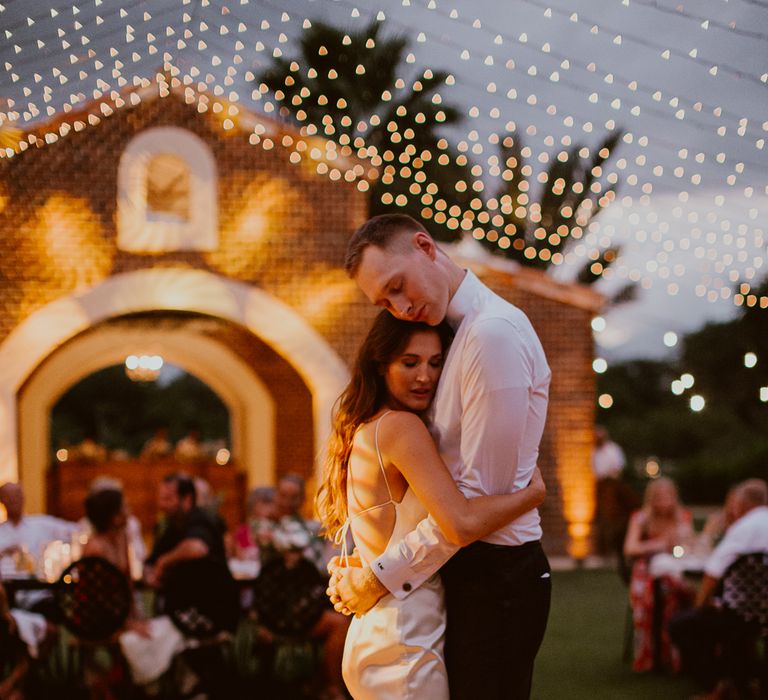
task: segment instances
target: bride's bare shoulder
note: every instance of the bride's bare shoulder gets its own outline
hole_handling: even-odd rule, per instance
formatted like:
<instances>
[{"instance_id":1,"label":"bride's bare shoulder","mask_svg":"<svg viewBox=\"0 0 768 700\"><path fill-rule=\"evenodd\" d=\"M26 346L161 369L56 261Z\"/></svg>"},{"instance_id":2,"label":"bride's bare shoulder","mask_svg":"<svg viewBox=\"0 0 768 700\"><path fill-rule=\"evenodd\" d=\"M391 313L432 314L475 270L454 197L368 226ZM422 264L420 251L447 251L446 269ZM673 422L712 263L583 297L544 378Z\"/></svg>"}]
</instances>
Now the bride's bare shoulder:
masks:
<instances>
[{"instance_id":1,"label":"bride's bare shoulder","mask_svg":"<svg viewBox=\"0 0 768 700\"><path fill-rule=\"evenodd\" d=\"M424 423L418 415L410 411L392 410L384 416L380 426L380 436L384 439L393 439L397 437L418 436L427 431Z\"/></svg>"}]
</instances>

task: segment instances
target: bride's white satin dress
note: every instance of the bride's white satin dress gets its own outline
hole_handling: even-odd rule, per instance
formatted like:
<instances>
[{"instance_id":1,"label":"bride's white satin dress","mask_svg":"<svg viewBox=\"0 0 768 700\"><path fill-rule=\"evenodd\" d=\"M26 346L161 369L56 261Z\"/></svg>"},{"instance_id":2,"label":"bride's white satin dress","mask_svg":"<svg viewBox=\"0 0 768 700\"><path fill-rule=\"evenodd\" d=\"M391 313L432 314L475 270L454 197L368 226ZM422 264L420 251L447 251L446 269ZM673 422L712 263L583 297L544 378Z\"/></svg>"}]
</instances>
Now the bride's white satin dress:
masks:
<instances>
[{"instance_id":1,"label":"bride's white satin dress","mask_svg":"<svg viewBox=\"0 0 768 700\"><path fill-rule=\"evenodd\" d=\"M389 593L363 616L352 620L346 639L342 667L344 680L354 700L449 700L448 683L443 651L446 621L443 588L439 576L435 575L401 601ZM399 541L426 516L426 511L409 488L399 503L393 500L387 483L390 500L355 514L347 521L344 530L351 529L354 538L354 519L374 509L391 505L395 507L395 523L389 542ZM378 445L378 427L384 413L376 424L375 441L381 470L386 484L386 478Z\"/></svg>"}]
</instances>

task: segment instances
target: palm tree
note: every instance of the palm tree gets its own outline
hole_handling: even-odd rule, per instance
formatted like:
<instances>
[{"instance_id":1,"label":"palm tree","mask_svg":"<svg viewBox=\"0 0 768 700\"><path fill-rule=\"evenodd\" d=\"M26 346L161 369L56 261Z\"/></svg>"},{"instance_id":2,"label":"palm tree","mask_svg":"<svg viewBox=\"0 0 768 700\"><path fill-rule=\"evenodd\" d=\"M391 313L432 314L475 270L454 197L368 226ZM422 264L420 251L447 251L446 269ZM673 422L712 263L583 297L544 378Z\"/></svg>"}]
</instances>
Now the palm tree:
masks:
<instances>
[{"instance_id":1,"label":"palm tree","mask_svg":"<svg viewBox=\"0 0 768 700\"><path fill-rule=\"evenodd\" d=\"M531 184L524 176L525 166L520 140L508 135L500 140L501 161L505 168L502 175L502 182L495 197L486 202L486 211L478 217L481 223L491 223L483 242L492 250L525 264L543 268L548 268L558 253L562 255L572 241L579 238L589 223L614 196L615 185L593 192L593 184L598 180L604 163L610 156L621 136L621 132L614 132L606 137L587 162L579 154L583 146L577 144L562 153L552 162L546 174L545 185L537 202L533 202L531 196ZM615 258L617 251L604 251L601 265L607 266ZM595 277L584 273L582 281L587 283Z\"/></svg>"},{"instance_id":2,"label":"palm tree","mask_svg":"<svg viewBox=\"0 0 768 700\"><path fill-rule=\"evenodd\" d=\"M405 37L380 37L380 23L375 21L363 30L350 34L322 22L313 23L300 40L299 56L292 58L277 57L256 80L266 85L297 121L309 123L330 138L380 159L380 176L372 188L371 214L395 210L421 218L434 216L436 238L451 241L459 236L459 212L465 211L471 197L469 166L463 156L458 156L438 132L439 126L458 123L460 115L454 107L443 103L437 89L450 78L445 72L425 70L409 83L397 76L410 72L402 58L409 44Z\"/></svg>"},{"instance_id":3,"label":"palm tree","mask_svg":"<svg viewBox=\"0 0 768 700\"><path fill-rule=\"evenodd\" d=\"M502 182L494 197L486 201L484 210L478 217L479 223L490 224L482 241L491 251L527 265L545 269L562 258L566 251L614 196L615 183L606 188L593 186L599 179L605 162L610 158L622 135L619 130L607 135L588 161L579 155L583 145L577 144L559 154L547 170L544 187L537 202L531 200L531 184L524 175L525 165L520 140L508 135L500 139ZM577 274L576 281L589 285L600 279L601 273L615 261L620 252L619 246L600 251L596 259L588 261ZM608 303L614 305L634 299L636 288L631 282L613 295Z\"/></svg>"}]
</instances>

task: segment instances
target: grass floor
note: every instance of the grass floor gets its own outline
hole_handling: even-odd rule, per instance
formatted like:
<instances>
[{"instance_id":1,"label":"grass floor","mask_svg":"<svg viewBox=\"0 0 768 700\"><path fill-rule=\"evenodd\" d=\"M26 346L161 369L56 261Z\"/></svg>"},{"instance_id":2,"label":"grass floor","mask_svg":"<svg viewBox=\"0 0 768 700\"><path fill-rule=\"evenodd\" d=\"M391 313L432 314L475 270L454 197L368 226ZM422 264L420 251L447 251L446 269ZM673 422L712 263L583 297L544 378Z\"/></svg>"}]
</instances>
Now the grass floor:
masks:
<instances>
[{"instance_id":1,"label":"grass floor","mask_svg":"<svg viewBox=\"0 0 768 700\"><path fill-rule=\"evenodd\" d=\"M627 606L627 591L615 572L603 570L579 570L566 572L553 572L552 606L546 635L536 663L532 696L533 700L579 699L600 700L681 700L690 696L693 690L687 679L656 674L634 674L629 664L622 661L622 654Z\"/></svg>"}]
</instances>

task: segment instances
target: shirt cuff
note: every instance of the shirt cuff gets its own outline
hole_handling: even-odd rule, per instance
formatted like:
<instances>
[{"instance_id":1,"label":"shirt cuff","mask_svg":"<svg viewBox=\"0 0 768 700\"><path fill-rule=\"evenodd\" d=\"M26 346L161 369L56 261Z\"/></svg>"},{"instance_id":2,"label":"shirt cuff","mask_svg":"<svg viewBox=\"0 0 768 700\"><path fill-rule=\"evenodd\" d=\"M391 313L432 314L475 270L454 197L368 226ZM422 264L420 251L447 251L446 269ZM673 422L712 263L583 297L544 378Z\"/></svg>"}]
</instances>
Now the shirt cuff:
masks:
<instances>
[{"instance_id":1,"label":"shirt cuff","mask_svg":"<svg viewBox=\"0 0 768 700\"><path fill-rule=\"evenodd\" d=\"M401 600L405 598L435 574L460 548L443 540L441 533L437 530L438 538L433 541L421 541L418 546L413 541L409 543L403 541L390 547L380 556L371 563L371 571L396 599ZM429 519L421 522L430 523Z\"/></svg>"},{"instance_id":2,"label":"shirt cuff","mask_svg":"<svg viewBox=\"0 0 768 700\"><path fill-rule=\"evenodd\" d=\"M388 551L385 552L371 563L371 570L377 578L389 591L396 599L401 600L407 597L411 591L418 587L428 577L422 577L416 582L419 577L415 573L409 566L404 564L399 557L388 556Z\"/></svg>"}]
</instances>

